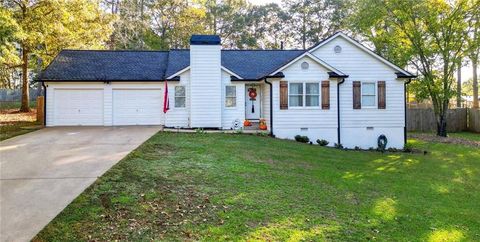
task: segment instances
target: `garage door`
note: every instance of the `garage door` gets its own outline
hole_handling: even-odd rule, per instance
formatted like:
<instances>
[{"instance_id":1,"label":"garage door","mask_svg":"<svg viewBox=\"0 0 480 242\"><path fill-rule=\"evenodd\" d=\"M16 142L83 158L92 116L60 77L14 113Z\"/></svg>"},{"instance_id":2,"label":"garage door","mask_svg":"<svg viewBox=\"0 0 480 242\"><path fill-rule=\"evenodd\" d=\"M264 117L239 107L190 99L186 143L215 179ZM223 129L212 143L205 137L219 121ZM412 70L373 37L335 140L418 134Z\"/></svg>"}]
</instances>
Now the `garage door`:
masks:
<instances>
[{"instance_id":1,"label":"garage door","mask_svg":"<svg viewBox=\"0 0 480 242\"><path fill-rule=\"evenodd\" d=\"M163 94L160 89L113 89L113 125L158 125L162 123L163 114L162 109L162 99Z\"/></svg>"},{"instance_id":2,"label":"garage door","mask_svg":"<svg viewBox=\"0 0 480 242\"><path fill-rule=\"evenodd\" d=\"M54 118L53 123L58 126L79 125L103 125L103 89L55 89L54 94Z\"/></svg>"}]
</instances>

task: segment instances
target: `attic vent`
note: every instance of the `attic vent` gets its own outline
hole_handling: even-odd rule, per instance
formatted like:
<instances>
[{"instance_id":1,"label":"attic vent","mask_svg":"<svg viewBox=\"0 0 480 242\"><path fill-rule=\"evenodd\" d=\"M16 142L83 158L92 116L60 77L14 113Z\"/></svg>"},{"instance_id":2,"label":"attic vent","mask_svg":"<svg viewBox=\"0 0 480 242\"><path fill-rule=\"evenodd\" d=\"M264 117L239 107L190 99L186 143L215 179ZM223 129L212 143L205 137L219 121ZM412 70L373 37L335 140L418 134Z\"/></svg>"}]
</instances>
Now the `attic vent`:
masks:
<instances>
[{"instance_id":1,"label":"attic vent","mask_svg":"<svg viewBox=\"0 0 480 242\"><path fill-rule=\"evenodd\" d=\"M307 70L309 68L309 64L307 62L303 62L302 64L301 62L301 67L303 70Z\"/></svg>"},{"instance_id":2,"label":"attic vent","mask_svg":"<svg viewBox=\"0 0 480 242\"><path fill-rule=\"evenodd\" d=\"M341 46L338 45L334 47L334 52L338 54L339 52L340 54L342 50Z\"/></svg>"}]
</instances>

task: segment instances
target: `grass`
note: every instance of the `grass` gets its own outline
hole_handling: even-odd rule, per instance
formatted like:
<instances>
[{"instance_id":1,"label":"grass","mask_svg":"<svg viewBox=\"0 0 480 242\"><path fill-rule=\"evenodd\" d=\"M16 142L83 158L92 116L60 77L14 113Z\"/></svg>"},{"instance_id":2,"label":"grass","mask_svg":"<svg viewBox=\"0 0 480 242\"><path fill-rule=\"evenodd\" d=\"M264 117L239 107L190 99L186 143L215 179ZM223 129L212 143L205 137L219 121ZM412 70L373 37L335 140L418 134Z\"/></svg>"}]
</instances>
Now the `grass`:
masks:
<instances>
[{"instance_id":1,"label":"grass","mask_svg":"<svg viewBox=\"0 0 480 242\"><path fill-rule=\"evenodd\" d=\"M386 241L480 241L480 151L476 148L458 145L424 142L417 140L408 141L416 148L430 151L426 154L384 153L361 151L346 151L251 135L213 134L158 133L116 165L78 197L35 237L34 241L123 240L153 240L178 241L191 240L214 241L316 241L320 240L353 241L379 240Z\"/></svg>"}]
</instances>

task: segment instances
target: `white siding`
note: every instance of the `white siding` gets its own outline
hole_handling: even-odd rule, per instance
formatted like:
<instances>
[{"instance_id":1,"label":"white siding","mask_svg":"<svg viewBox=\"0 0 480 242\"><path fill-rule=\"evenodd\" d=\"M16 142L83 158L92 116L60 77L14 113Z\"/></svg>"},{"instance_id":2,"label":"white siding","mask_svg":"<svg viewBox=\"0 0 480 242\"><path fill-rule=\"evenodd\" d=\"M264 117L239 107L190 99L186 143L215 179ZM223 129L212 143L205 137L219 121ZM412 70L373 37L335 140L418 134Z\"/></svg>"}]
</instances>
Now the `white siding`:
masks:
<instances>
[{"instance_id":1,"label":"white siding","mask_svg":"<svg viewBox=\"0 0 480 242\"><path fill-rule=\"evenodd\" d=\"M190 118L190 95L191 97L190 88L191 90L190 83L190 71L184 71L180 76L180 82L172 81L168 83L170 109L165 115L165 127L183 128L187 128L191 126L189 122ZM184 86L186 89L186 99L185 108L175 108L175 86Z\"/></svg>"},{"instance_id":2,"label":"white siding","mask_svg":"<svg viewBox=\"0 0 480 242\"><path fill-rule=\"evenodd\" d=\"M331 146L337 142L336 131L337 133L337 112L336 93L337 81L330 81L330 109L325 110L321 109L321 94L320 96L320 107L303 107L305 108L290 107L286 110L280 110L279 97L279 80L273 81L273 110L274 122L273 127L274 133L277 137L293 139L295 135L307 135L314 142L318 139L325 139L329 141ZM321 92L321 81L328 80L328 70L308 57L304 57L291 65L282 71L286 77L281 80L292 82L318 82L320 87L320 94ZM300 67L303 62L309 63L309 67L306 71Z\"/></svg>"},{"instance_id":3,"label":"white siding","mask_svg":"<svg viewBox=\"0 0 480 242\"><path fill-rule=\"evenodd\" d=\"M262 112L261 116L264 120L265 119L267 126L267 130L269 130L271 129L270 124L270 85L264 82L262 84ZM273 81L269 79L269 83Z\"/></svg>"},{"instance_id":4,"label":"white siding","mask_svg":"<svg viewBox=\"0 0 480 242\"><path fill-rule=\"evenodd\" d=\"M221 45L191 45L190 54L191 81L190 86L191 103L190 107L191 117L191 127L202 127L221 128L222 124L222 100L221 67Z\"/></svg>"},{"instance_id":5,"label":"white siding","mask_svg":"<svg viewBox=\"0 0 480 242\"><path fill-rule=\"evenodd\" d=\"M389 142L388 146L399 148L403 148L404 106L404 81L396 79L396 70L388 66L366 52L360 49L340 36L314 51L313 54L350 76L346 80L340 87L342 142L346 147L350 147L359 146L363 148L376 147L377 134L385 134L389 140L400 140L403 142ZM371 108L353 109L353 96L352 81L386 81L386 109ZM342 48L341 53L334 53L334 47L338 45ZM373 127L373 133L370 128L367 133L367 127ZM358 140L359 136L365 137Z\"/></svg>"},{"instance_id":6,"label":"white siding","mask_svg":"<svg viewBox=\"0 0 480 242\"><path fill-rule=\"evenodd\" d=\"M113 125L113 96L112 85L104 85L106 84L103 85L104 91L104 96L103 94L104 100L104 126L109 126Z\"/></svg>"},{"instance_id":7,"label":"white siding","mask_svg":"<svg viewBox=\"0 0 480 242\"><path fill-rule=\"evenodd\" d=\"M222 108L222 129L231 129L234 121L238 119L242 125L245 118L245 84L237 82L231 82L231 75L224 71L222 71L222 102L221 100ZM227 85L236 87L236 107L225 107L225 96L226 95L225 91Z\"/></svg>"}]
</instances>

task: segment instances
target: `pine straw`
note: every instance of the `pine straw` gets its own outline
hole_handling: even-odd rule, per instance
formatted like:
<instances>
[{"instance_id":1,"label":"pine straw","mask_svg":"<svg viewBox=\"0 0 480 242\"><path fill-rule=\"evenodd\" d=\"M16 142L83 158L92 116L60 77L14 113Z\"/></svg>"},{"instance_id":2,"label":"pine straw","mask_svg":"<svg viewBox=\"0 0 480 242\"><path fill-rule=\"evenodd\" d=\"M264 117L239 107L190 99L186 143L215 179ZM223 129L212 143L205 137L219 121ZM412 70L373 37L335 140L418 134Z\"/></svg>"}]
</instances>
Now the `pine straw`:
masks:
<instances>
[{"instance_id":1,"label":"pine straw","mask_svg":"<svg viewBox=\"0 0 480 242\"><path fill-rule=\"evenodd\" d=\"M409 137L429 142L436 142L450 144L465 145L473 147L479 147L480 149L480 141L479 141L457 137L451 137L453 136L445 137L441 137L434 134L426 133L411 133L413 134L409 134Z\"/></svg>"}]
</instances>

